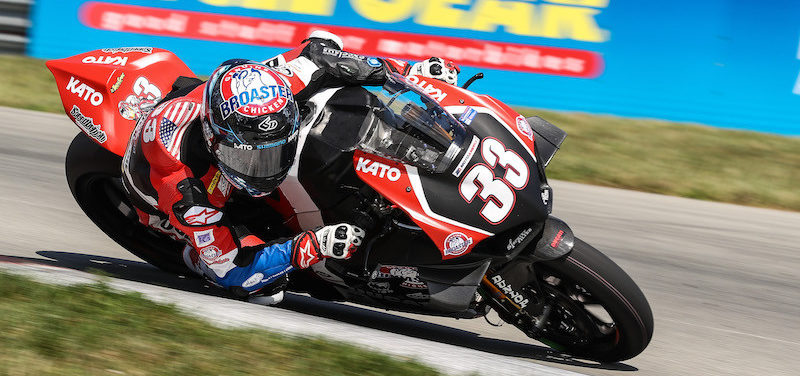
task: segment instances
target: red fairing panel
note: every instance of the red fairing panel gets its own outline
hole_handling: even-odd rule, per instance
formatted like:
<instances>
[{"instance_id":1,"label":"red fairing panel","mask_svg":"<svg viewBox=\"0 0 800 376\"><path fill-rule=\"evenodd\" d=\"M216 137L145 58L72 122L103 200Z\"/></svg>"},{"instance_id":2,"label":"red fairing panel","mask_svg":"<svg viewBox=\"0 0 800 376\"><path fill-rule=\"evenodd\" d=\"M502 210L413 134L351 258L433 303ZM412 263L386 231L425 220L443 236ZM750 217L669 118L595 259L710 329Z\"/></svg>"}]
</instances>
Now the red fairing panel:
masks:
<instances>
[{"instance_id":1,"label":"red fairing panel","mask_svg":"<svg viewBox=\"0 0 800 376\"><path fill-rule=\"evenodd\" d=\"M367 184L407 213L412 220L430 237L441 251L443 260L459 257L469 253L475 245L493 234L469 226L460 224L455 220L432 213L423 192L418 192L411 180L416 176L416 168L371 154L356 150L353 161L356 174Z\"/></svg>"},{"instance_id":2,"label":"red fairing panel","mask_svg":"<svg viewBox=\"0 0 800 376\"><path fill-rule=\"evenodd\" d=\"M124 154L128 140L137 120L150 108L171 90L171 86L178 76L196 77L191 71L177 56L166 50L148 47L124 47L95 50L63 59L47 61L46 65L54 75L65 111L78 127L100 145L118 155Z\"/></svg>"}]
</instances>

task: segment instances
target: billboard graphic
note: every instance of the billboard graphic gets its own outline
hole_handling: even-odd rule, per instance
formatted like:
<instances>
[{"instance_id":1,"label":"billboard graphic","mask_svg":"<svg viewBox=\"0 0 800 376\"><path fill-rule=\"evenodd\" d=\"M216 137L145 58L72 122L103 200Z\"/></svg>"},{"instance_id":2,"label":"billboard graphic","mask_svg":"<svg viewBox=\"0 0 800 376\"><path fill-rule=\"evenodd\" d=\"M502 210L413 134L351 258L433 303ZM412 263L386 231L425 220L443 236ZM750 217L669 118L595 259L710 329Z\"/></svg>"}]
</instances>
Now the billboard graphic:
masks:
<instances>
[{"instance_id":1,"label":"billboard graphic","mask_svg":"<svg viewBox=\"0 0 800 376\"><path fill-rule=\"evenodd\" d=\"M265 60L300 43L310 32L319 28L342 36L347 50L370 56L384 56L415 61L434 56L450 58L462 66L461 83L476 72L485 72L486 78L470 87L514 105L696 122L725 127L800 135L800 23L800 4L787 0L748 2L729 0L646 2L634 0L162 0L116 0L94 1L68 0L39 0L35 3L29 55L44 58L59 58L98 48L124 46L154 46L174 51L199 75L207 75L221 62L233 57Z\"/></svg>"}]
</instances>

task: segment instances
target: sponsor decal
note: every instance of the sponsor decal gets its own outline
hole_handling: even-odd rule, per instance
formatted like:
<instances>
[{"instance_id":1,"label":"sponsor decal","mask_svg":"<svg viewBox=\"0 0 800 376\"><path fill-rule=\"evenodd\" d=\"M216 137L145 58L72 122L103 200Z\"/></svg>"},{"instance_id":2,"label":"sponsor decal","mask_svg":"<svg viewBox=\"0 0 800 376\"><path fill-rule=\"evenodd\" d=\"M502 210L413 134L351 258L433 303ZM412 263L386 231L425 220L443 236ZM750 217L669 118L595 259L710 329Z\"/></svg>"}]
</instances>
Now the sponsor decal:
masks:
<instances>
[{"instance_id":1,"label":"sponsor decal","mask_svg":"<svg viewBox=\"0 0 800 376\"><path fill-rule=\"evenodd\" d=\"M87 64L102 64L109 65L126 66L128 59L128 57L122 56L101 56L97 57L93 56L88 56L82 59L82 63Z\"/></svg>"},{"instance_id":2,"label":"sponsor decal","mask_svg":"<svg viewBox=\"0 0 800 376\"><path fill-rule=\"evenodd\" d=\"M411 75L407 77L409 81L419 86L424 93L427 94L437 101L440 102L446 98L447 93L437 88L423 79L418 76Z\"/></svg>"},{"instance_id":3,"label":"sponsor decal","mask_svg":"<svg viewBox=\"0 0 800 376\"><path fill-rule=\"evenodd\" d=\"M563 238L564 232L563 230L559 230L558 232L552 241L550 245L553 249L554 248L558 247L559 244Z\"/></svg>"},{"instance_id":4,"label":"sponsor decal","mask_svg":"<svg viewBox=\"0 0 800 376\"><path fill-rule=\"evenodd\" d=\"M474 239L460 232L453 232L446 237L444 241L444 255L449 256L457 256L465 253L472 244Z\"/></svg>"},{"instance_id":5,"label":"sponsor decal","mask_svg":"<svg viewBox=\"0 0 800 376\"><path fill-rule=\"evenodd\" d=\"M212 194L217 185L220 180L221 175L221 171L217 169L217 171L214 175L209 183L207 190L207 194Z\"/></svg>"},{"instance_id":6,"label":"sponsor decal","mask_svg":"<svg viewBox=\"0 0 800 376\"><path fill-rule=\"evenodd\" d=\"M136 120L142 117L151 110L162 97L162 92L157 86L153 84L145 77L140 77L134 82L133 89L133 93L128 95L126 99L118 103L119 112L122 117L128 120Z\"/></svg>"},{"instance_id":7,"label":"sponsor decal","mask_svg":"<svg viewBox=\"0 0 800 376\"><path fill-rule=\"evenodd\" d=\"M398 168L365 158L361 157L360 156L356 164L356 171L367 173L380 178L385 178L393 182L395 182L399 180L401 176L401 172Z\"/></svg>"},{"instance_id":8,"label":"sponsor decal","mask_svg":"<svg viewBox=\"0 0 800 376\"><path fill-rule=\"evenodd\" d=\"M88 135L100 143L106 142L107 138L106 133L102 130L100 124L93 124L93 118L83 115L80 110L76 105L73 105L72 109L70 110L70 114L73 118L76 125L80 128Z\"/></svg>"},{"instance_id":9,"label":"sponsor decal","mask_svg":"<svg viewBox=\"0 0 800 376\"><path fill-rule=\"evenodd\" d=\"M371 279L375 279L392 278L391 274L389 274L389 269L383 266L378 266L380 267L376 268L371 275Z\"/></svg>"},{"instance_id":10,"label":"sponsor decal","mask_svg":"<svg viewBox=\"0 0 800 376\"><path fill-rule=\"evenodd\" d=\"M420 281L417 279L408 279L406 280L399 285L402 287L412 289L427 289L427 284L424 282Z\"/></svg>"},{"instance_id":11,"label":"sponsor decal","mask_svg":"<svg viewBox=\"0 0 800 376\"><path fill-rule=\"evenodd\" d=\"M237 257L238 250L234 248L210 263L206 264L207 268L211 270L217 276L221 278L225 276L228 272L237 266L231 261Z\"/></svg>"},{"instance_id":12,"label":"sponsor decal","mask_svg":"<svg viewBox=\"0 0 800 376\"><path fill-rule=\"evenodd\" d=\"M191 226L202 226L212 224L218 222L222 218L223 214L222 212L216 209L207 207L197 206L193 206L184 213L183 217L186 223Z\"/></svg>"},{"instance_id":13,"label":"sponsor decal","mask_svg":"<svg viewBox=\"0 0 800 376\"><path fill-rule=\"evenodd\" d=\"M213 229L209 229L207 230L194 232L194 237L195 243L197 247L204 247L213 243L215 240L213 233Z\"/></svg>"},{"instance_id":14,"label":"sponsor decal","mask_svg":"<svg viewBox=\"0 0 800 376\"><path fill-rule=\"evenodd\" d=\"M381 67L382 65L381 61L378 59L374 57L371 57L367 59L367 64L373 67Z\"/></svg>"},{"instance_id":15,"label":"sponsor decal","mask_svg":"<svg viewBox=\"0 0 800 376\"><path fill-rule=\"evenodd\" d=\"M393 292L393 290L392 290L389 282L375 282L373 281L368 283L368 287L374 291L383 294L389 294Z\"/></svg>"},{"instance_id":16,"label":"sponsor decal","mask_svg":"<svg viewBox=\"0 0 800 376\"><path fill-rule=\"evenodd\" d=\"M221 250L217 247L212 245L203 248L199 251L200 257L205 263L210 264L208 265L217 263L218 259L222 254Z\"/></svg>"},{"instance_id":17,"label":"sponsor decal","mask_svg":"<svg viewBox=\"0 0 800 376\"><path fill-rule=\"evenodd\" d=\"M473 138L467 150L455 169L454 168L453 175L456 177L460 177L469 162L476 151L480 143L480 139L476 136L473 135Z\"/></svg>"},{"instance_id":18,"label":"sponsor decal","mask_svg":"<svg viewBox=\"0 0 800 376\"><path fill-rule=\"evenodd\" d=\"M90 103L94 106L98 106L103 103L104 98L102 94L84 83L81 83L79 79L78 79L71 75L69 82L66 87L70 92L77 95L81 99Z\"/></svg>"},{"instance_id":19,"label":"sponsor decal","mask_svg":"<svg viewBox=\"0 0 800 376\"><path fill-rule=\"evenodd\" d=\"M515 291L513 287L509 284L499 275L494 275L491 280L494 285L499 289L511 300L517 304L522 308L524 308L529 304L529 299L526 298L521 294Z\"/></svg>"},{"instance_id":20,"label":"sponsor decal","mask_svg":"<svg viewBox=\"0 0 800 376\"><path fill-rule=\"evenodd\" d=\"M516 119L516 125L518 130L523 134L531 141L533 141L533 131L531 127L526 118L520 115Z\"/></svg>"},{"instance_id":21,"label":"sponsor decal","mask_svg":"<svg viewBox=\"0 0 800 376\"><path fill-rule=\"evenodd\" d=\"M467 107L465 111L459 118L459 119L462 123L469 126L474 119L477 113L477 111L471 107Z\"/></svg>"},{"instance_id":22,"label":"sponsor decal","mask_svg":"<svg viewBox=\"0 0 800 376\"><path fill-rule=\"evenodd\" d=\"M117 79L115 83L111 86L110 91L111 93L115 93L118 90L122 83L124 79L125 75L125 73L121 73L119 77Z\"/></svg>"},{"instance_id":23,"label":"sponsor decal","mask_svg":"<svg viewBox=\"0 0 800 376\"><path fill-rule=\"evenodd\" d=\"M249 117L256 117L279 111L285 107L288 102L293 101L291 89L287 86L277 73L261 65L245 64L233 68L221 78L220 91L224 100L219 109L224 120L234 113Z\"/></svg>"},{"instance_id":24,"label":"sponsor decal","mask_svg":"<svg viewBox=\"0 0 800 376\"><path fill-rule=\"evenodd\" d=\"M510 239L506 249L509 250L509 251L513 249L518 245L522 243L532 231L532 228L529 227L522 231L516 238Z\"/></svg>"},{"instance_id":25,"label":"sponsor decal","mask_svg":"<svg viewBox=\"0 0 800 376\"><path fill-rule=\"evenodd\" d=\"M153 49L152 47L122 47L118 48L105 48L100 51L107 53L122 53L139 52L148 54L152 53Z\"/></svg>"},{"instance_id":26,"label":"sponsor decal","mask_svg":"<svg viewBox=\"0 0 800 376\"><path fill-rule=\"evenodd\" d=\"M250 277L242 283L242 287L247 288L254 286L259 283L263 281L262 280L264 276L262 273L255 273Z\"/></svg>"}]
</instances>

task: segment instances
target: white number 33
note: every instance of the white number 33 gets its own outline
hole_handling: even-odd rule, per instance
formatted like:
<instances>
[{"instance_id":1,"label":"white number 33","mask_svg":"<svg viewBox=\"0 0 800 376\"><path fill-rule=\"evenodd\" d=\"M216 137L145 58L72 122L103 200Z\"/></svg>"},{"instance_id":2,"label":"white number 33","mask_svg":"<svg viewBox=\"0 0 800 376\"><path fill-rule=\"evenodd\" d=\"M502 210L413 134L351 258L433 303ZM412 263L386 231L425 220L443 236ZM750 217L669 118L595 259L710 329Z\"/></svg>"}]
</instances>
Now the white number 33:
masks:
<instances>
[{"instance_id":1,"label":"white number 33","mask_svg":"<svg viewBox=\"0 0 800 376\"><path fill-rule=\"evenodd\" d=\"M521 190L527 185L529 178L529 170L527 165L521 157L512 150L508 150L499 140L490 137L482 140L481 154L485 163L477 163L471 167L459 184L459 192L465 201L471 203L477 195L485 203L479 212L484 219L493 224L497 224L503 222L513 209L516 199L515 190ZM498 164L505 169L504 175L498 179L495 175L494 169Z\"/></svg>"}]
</instances>

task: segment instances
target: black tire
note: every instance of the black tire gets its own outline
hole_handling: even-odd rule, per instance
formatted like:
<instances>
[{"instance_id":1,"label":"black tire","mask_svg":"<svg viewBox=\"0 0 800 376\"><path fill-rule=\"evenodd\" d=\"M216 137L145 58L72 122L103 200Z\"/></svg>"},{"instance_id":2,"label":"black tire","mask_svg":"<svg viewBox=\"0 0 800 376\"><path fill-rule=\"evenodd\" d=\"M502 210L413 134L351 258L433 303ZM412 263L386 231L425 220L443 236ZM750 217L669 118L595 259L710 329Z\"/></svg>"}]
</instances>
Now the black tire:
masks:
<instances>
[{"instance_id":1,"label":"black tire","mask_svg":"<svg viewBox=\"0 0 800 376\"><path fill-rule=\"evenodd\" d=\"M631 278L615 263L599 251L577 238L573 250L565 257L555 260L535 264L537 275L541 280L539 288L548 291L551 297L556 293L562 300L557 304L562 311L559 316L557 308L549 323L551 329L545 332L543 339L553 347L574 355L603 362L617 362L632 358L642 352L648 345L652 337L654 325L652 311L643 293ZM576 333L558 333L557 320L565 321L581 329ZM586 308L592 305L600 305L613 324L609 327L606 323L608 319L602 320ZM583 341L572 341L569 336L583 337ZM592 323L598 327L591 328ZM558 278L558 284L553 284Z\"/></svg>"},{"instance_id":2,"label":"black tire","mask_svg":"<svg viewBox=\"0 0 800 376\"><path fill-rule=\"evenodd\" d=\"M67 152L65 166L67 181L73 196L83 211L100 229L121 246L143 260L165 271L186 275L192 275L183 262L181 252L185 243L176 241L141 224L126 195L120 179L121 171L121 157L114 154L98 145L83 133L79 133L73 140Z\"/></svg>"}]
</instances>

